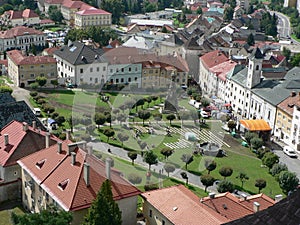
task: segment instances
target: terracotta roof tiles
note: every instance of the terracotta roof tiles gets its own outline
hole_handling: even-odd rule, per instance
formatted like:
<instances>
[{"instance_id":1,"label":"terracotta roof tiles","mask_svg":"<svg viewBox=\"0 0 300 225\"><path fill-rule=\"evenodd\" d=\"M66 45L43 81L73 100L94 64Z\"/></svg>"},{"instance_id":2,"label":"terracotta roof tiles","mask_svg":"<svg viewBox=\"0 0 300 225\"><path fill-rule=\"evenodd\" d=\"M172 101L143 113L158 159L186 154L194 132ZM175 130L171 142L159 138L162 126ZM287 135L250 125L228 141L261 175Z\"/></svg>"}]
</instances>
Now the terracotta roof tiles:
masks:
<instances>
[{"instance_id":1,"label":"terracotta roof tiles","mask_svg":"<svg viewBox=\"0 0 300 225\"><path fill-rule=\"evenodd\" d=\"M36 30L36 29L23 26L17 26L15 27L5 31L1 31L0 34L0 38L13 38L17 36L34 35L44 35L42 31Z\"/></svg>"},{"instance_id":2,"label":"terracotta roof tiles","mask_svg":"<svg viewBox=\"0 0 300 225\"><path fill-rule=\"evenodd\" d=\"M282 110L292 116L293 115L294 105L299 106L300 106L300 94L295 92L291 92L291 96L290 96L283 101L278 105L278 108Z\"/></svg>"},{"instance_id":3,"label":"terracotta roof tiles","mask_svg":"<svg viewBox=\"0 0 300 225\"><path fill-rule=\"evenodd\" d=\"M26 131L23 130L23 123L17 121L13 121L7 125L1 130L0 143L0 165L3 166L13 165L16 164L16 161L23 157L33 153L41 149L45 148L45 135L46 133L37 129L35 131L32 127L28 126L28 130ZM56 142L57 139L55 137L51 136L49 144L52 145ZM5 140L4 135L8 133L8 145L5 145Z\"/></svg>"},{"instance_id":4,"label":"terracotta roof tiles","mask_svg":"<svg viewBox=\"0 0 300 225\"><path fill-rule=\"evenodd\" d=\"M56 59L50 56L25 56L18 50L12 50L8 52L7 53L8 57L17 65L24 65L41 64L56 64Z\"/></svg>"},{"instance_id":5,"label":"terracotta roof tiles","mask_svg":"<svg viewBox=\"0 0 300 225\"><path fill-rule=\"evenodd\" d=\"M204 54L206 55L201 56L200 59L205 67L207 68L205 69L209 69L217 65L229 60L221 51L217 50L211 52Z\"/></svg>"},{"instance_id":6,"label":"terracotta roof tiles","mask_svg":"<svg viewBox=\"0 0 300 225\"><path fill-rule=\"evenodd\" d=\"M38 14L35 13L34 10L29 9L25 9L22 13L22 17L26 18L30 18L39 17Z\"/></svg>"},{"instance_id":7,"label":"terracotta roof tiles","mask_svg":"<svg viewBox=\"0 0 300 225\"><path fill-rule=\"evenodd\" d=\"M92 8L88 8L90 9L85 9L77 12L75 13L83 16L92 15L101 15L106 14L104 15L108 15L112 14L104 10L100 9Z\"/></svg>"},{"instance_id":8,"label":"terracotta roof tiles","mask_svg":"<svg viewBox=\"0 0 300 225\"><path fill-rule=\"evenodd\" d=\"M61 153L58 153L58 146L56 145L35 153L18 161L21 167L27 171L35 180L44 189L51 195L53 199L59 203L66 211L74 211L89 207L99 191L103 181L106 180L105 171L105 164L94 156L88 154L83 150L77 146L74 150L76 154L76 161L74 165L72 165L71 155L67 155L69 142L64 141L62 144L62 149ZM114 199L117 200L133 196L140 194L140 191L135 187L130 184L119 175L121 174L113 169L111 169L112 190ZM90 165L90 186L86 185L83 174L85 161ZM36 166L37 163L43 166Z\"/></svg>"},{"instance_id":9,"label":"terracotta roof tiles","mask_svg":"<svg viewBox=\"0 0 300 225\"><path fill-rule=\"evenodd\" d=\"M200 203L200 199L193 193L182 185L178 186L174 186L167 188L146 192L141 194L143 198L159 211L173 224L206 225L218 225L225 222L230 220L220 215L216 212Z\"/></svg>"}]
</instances>

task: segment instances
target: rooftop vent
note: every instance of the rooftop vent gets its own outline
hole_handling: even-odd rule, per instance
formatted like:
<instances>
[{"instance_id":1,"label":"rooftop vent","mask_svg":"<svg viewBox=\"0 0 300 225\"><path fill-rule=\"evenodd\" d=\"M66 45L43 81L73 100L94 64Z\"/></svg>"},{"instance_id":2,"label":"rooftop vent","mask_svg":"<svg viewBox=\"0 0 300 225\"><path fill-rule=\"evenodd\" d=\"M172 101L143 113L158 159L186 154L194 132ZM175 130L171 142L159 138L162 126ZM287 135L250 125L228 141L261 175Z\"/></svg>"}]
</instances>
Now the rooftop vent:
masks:
<instances>
[{"instance_id":1,"label":"rooftop vent","mask_svg":"<svg viewBox=\"0 0 300 225\"><path fill-rule=\"evenodd\" d=\"M215 197L215 193L211 193L213 192L209 193L209 198L214 199Z\"/></svg>"}]
</instances>

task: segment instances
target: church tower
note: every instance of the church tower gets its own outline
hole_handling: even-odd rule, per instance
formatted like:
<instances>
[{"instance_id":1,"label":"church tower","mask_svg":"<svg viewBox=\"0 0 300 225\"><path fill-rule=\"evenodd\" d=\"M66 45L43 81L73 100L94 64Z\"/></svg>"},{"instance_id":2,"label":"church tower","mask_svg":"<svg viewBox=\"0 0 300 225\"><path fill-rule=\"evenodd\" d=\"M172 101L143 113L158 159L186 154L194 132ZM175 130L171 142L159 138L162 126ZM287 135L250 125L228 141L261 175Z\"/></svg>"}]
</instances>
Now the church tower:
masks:
<instances>
[{"instance_id":1,"label":"church tower","mask_svg":"<svg viewBox=\"0 0 300 225\"><path fill-rule=\"evenodd\" d=\"M247 85L247 88L251 89L252 88L258 84L260 83L261 78L262 64L264 56L263 55L259 48L255 48L252 52L248 58L249 62L248 63Z\"/></svg>"}]
</instances>

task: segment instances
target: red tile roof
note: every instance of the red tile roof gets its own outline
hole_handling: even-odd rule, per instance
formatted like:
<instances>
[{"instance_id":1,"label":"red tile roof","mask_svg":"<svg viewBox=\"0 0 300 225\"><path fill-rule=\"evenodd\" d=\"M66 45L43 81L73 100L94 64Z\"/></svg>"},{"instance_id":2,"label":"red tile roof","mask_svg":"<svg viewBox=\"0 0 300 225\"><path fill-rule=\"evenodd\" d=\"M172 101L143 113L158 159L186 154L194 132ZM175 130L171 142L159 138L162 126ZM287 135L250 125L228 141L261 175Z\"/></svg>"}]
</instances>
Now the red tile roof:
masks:
<instances>
[{"instance_id":1,"label":"red tile roof","mask_svg":"<svg viewBox=\"0 0 300 225\"><path fill-rule=\"evenodd\" d=\"M23 26L18 26L11 29L4 31L0 31L0 38L13 38L18 36L33 35L44 35L42 31L36 30L36 29Z\"/></svg>"},{"instance_id":2,"label":"red tile roof","mask_svg":"<svg viewBox=\"0 0 300 225\"><path fill-rule=\"evenodd\" d=\"M256 195L247 197L247 200L241 200L232 194L228 192L225 193L219 194L217 196L216 194L214 198L207 197L202 199L202 204L216 211L216 212L232 221L243 217L247 215L252 214L254 213L253 204L254 202L258 202L261 206L260 209L265 209L275 204L275 201L263 194Z\"/></svg>"},{"instance_id":3,"label":"red tile roof","mask_svg":"<svg viewBox=\"0 0 300 225\"><path fill-rule=\"evenodd\" d=\"M226 76L237 64L237 63L231 60L227 61L226 61L215 66L211 68L210 69L211 72L215 73L217 77L223 81L226 81Z\"/></svg>"},{"instance_id":4,"label":"red tile roof","mask_svg":"<svg viewBox=\"0 0 300 225\"><path fill-rule=\"evenodd\" d=\"M55 23L53 20L49 19L42 19L44 20L40 20L40 24L50 24Z\"/></svg>"},{"instance_id":5,"label":"red tile roof","mask_svg":"<svg viewBox=\"0 0 300 225\"><path fill-rule=\"evenodd\" d=\"M10 19L12 20L15 19L22 19L22 11L17 11L11 10L9 11L10 15Z\"/></svg>"},{"instance_id":6,"label":"red tile roof","mask_svg":"<svg viewBox=\"0 0 300 225\"><path fill-rule=\"evenodd\" d=\"M38 14L33 11L34 10L29 9L25 9L22 14L23 17L26 18L30 18L39 17Z\"/></svg>"},{"instance_id":7,"label":"red tile roof","mask_svg":"<svg viewBox=\"0 0 300 225\"><path fill-rule=\"evenodd\" d=\"M47 54L53 56L53 52L60 49L60 48L58 45L57 47L53 47L44 49L43 51L47 52Z\"/></svg>"},{"instance_id":8,"label":"red tile roof","mask_svg":"<svg viewBox=\"0 0 300 225\"><path fill-rule=\"evenodd\" d=\"M7 51L7 56L17 65L25 65L42 64L56 64L56 59L50 56L25 56L18 50L12 50L8 52Z\"/></svg>"},{"instance_id":9,"label":"red tile roof","mask_svg":"<svg viewBox=\"0 0 300 225\"><path fill-rule=\"evenodd\" d=\"M1 130L0 143L0 166L7 166L16 164L16 161L23 157L33 153L41 149L45 148L45 142L46 144L45 137L46 133L37 129L35 130L29 126L27 131L23 131L23 124L17 121L13 121L8 124ZM52 145L56 143L57 138L51 135L49 144ZM4 134L8 134L9 144L5 146Z\"/></svg>"},{"instance_id":10,"label":"red tile roof","mask_svg":"<svg viewBox=\"0 0 300 225\"><path fill-rule=\"evenodd\" d=\"M258 209L262 210L266 209L275 204L275 201L269 197L262 193L259 194L250 196L249 197L248 195L246 199L241 198L240 201L240 203L246 206L251 209L253 209L253 206L254 202L258 202L260 204L260 208Z\"/></svg>"},{"instance_id":11,"label":"red tile roof","mask_svg":"<svg viewBox=\"0 0 300 225\"><path fill-rule=\"evenodd\" d=\"M70 9L77 9L82 10L86 9L93 8L93 7L81 1L80 1L64 0L62 4L62 6Z\"/></svg>"},{"instance_id":12,"label":"red tile roof","mask_svg":"<svg viewBox=\"0 0 300 225\"><path fill-rule=\"evenodd\" d=\"M6 66L7 68L8 64L8 60L6 59L4 60L0 60L0 64Z\"/></svg>"},{"instance_id":13,"label":"red tile roof","mask_svg":"<svg viewBox=\"0 0 300 225\"><path fill-rule=\"evenodd\" d=\"M92 8L88 8L90 9L86 9L81 11L79 11L75 13L83 16L94 15L101 15L106 14L104 15L108 15L112 14L104 10L100 9Z\"/></svg>"},{"instance_id":14,"label":"red tile roof","mask_svg":"<svg viewBox=\"0 0 300 225\"><path fill-rule=\"evenodd\" d=\"M292 116L293 115L294 105L299 106L300 106L300 93L292 92L291 91L291 95L279 104L278 103L278 108L282 110L286 113Z\"/></svg>"},{"instance_id":15,"label":"red tile roof","mask_svg":"<svg viewBox=\"0 0 300 225\"><path fill-rule=\"evenodd\" d=\"M229 60L221 51L217 50L211 52L204 54L206 55L201 56L200 59L207 70L217 65Z\"/></svg>"},{"instance_id":16,"label":"red tile roof","mask_svg":"<svg viewBox=\"0 0 300 225\"><path fill-rule=\"evenodd\" d=\"M35 153L18 161L21 167L26 170L45 191L67 211L74 211L90 207L91 203L95 198L102 184L106 180L105 171L105 164L93 155L90 155L80 148L76 147L74 151L76 154L76 161L75 165L71 165L71 156L67 155L68 141L64 141L62 144L62 153L57 153L58 146L54 145L49 148L43 150ZM112 190L114 199L117 200L133 196L139 195L140 191L122 178L119 173L113 169L111 169ZM87 186L84 179L84 163L87 162L90 166L90 185ZM36 166L37 163L42 166Z\"/></svg>"},{"instance_id":17,"label":"red tile roof","mask_svg":"<svg viewBox=\"0 0 300 225\"><path fill-rule=\"evenodd\" d=\"M168 188L160 189L143 193L141 196L168 219L172 224L181 225L185 224L192 225L218 225L229 221L228 219L222 216L213 210L200 203L199 197L194 194L183 185L173 186Z\"/></svg>"}]
</instances>

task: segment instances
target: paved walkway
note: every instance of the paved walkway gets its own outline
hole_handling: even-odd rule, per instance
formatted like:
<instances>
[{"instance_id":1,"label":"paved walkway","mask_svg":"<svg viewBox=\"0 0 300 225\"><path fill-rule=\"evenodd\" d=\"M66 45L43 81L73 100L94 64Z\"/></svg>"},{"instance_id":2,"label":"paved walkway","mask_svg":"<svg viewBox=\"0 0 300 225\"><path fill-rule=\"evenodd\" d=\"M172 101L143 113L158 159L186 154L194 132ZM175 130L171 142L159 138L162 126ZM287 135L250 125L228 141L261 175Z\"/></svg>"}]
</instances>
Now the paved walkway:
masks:
<instances>
[{"instance_id":1,"label":"paved walkway","mask_svg":"<svg viewBox=\"0 0 300 225\"><path fill-rule=\"evenodd\" d=\"M87 144L93 146L93 149L97 151L106 153L107 154L111 154L114 156L121 158L130 162L131 162L127 155L127 151L121 148L110 145L106 143L100 142L90 142ZM205 188L202 184L199 176L188 172L179 168L178 168L172 173L170 173L170 177L172 177L182 181L185 182L184 178L183 180L180 173L182 172L186 172L188 176L189 185L190 184L191 184L200 188L204 190ZM165 163L159 161L157 165L153 165L151 166L151 170L157 172L161 170L164 171L163 168ZM143 161L143 159L139 153L135 162L135 163L148 169L148 164ZM214 185L207 188L208 193L209 192L213 192L218 193L217 190L217 186ZM108 153L108 149L110 149L112 153Z\"/></svg>"}]
</instances>

